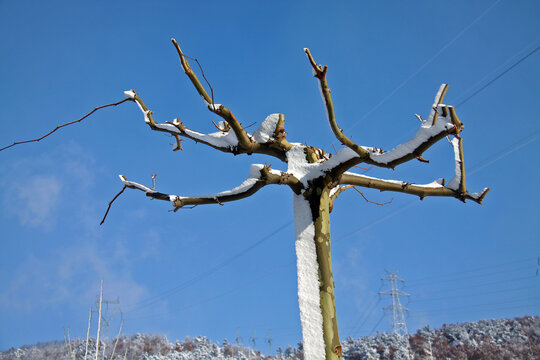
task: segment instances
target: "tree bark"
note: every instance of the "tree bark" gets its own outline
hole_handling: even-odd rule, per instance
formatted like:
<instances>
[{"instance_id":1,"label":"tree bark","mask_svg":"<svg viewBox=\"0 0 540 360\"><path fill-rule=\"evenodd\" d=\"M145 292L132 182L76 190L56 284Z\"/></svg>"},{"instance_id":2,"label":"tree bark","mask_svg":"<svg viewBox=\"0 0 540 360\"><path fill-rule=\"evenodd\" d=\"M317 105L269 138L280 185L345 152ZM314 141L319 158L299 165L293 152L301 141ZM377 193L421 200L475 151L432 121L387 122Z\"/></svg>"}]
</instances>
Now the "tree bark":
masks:
<instances>
[{"instance_id":1,"label":"tree bark","mask_svg":"<svg viewBox=\"0 0 540 360\"><path fill-rule=\"evenodd\" d=\"M342 349L340 344L335 304L334 285L331 262L330 222L329 218L330 208L330 188L324 178L319 178L312 181L306 191L295 199L295 224L297 236L296 244L298 260L299 282L299 300L304 342L304 352L306 360L318 359L337 360L342 359ZM315 259L317 271L315 278L317 285L316 294L311 294L305 290L308 274L303 273L305 264L306 249L301 250L303 246L308 247ZM310 299L304 299L310 296L318 297L317 304L310 303ZM313 306L318 306L318 314L314 314ZM310 224L307 224L308 220L303 217L309 217ZM322 336L322 339L311 339ZM304 211L304 215L297 214ZM311 305L312 309L306 309Z\"/></svg>"}]
</instances>

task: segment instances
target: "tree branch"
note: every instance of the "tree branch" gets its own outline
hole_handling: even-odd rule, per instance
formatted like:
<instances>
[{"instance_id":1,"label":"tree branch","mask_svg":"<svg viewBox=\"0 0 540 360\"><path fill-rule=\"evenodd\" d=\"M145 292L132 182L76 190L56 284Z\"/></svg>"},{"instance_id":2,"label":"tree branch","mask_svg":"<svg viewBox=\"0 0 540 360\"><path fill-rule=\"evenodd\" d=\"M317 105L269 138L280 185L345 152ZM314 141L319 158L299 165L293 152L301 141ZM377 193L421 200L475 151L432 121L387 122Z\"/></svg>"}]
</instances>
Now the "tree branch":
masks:
<instances>
[{"instance_id":1,"label":"tree branch","mask_svg":"<svg viewBox=\"0 0 540 360\"><path fill-rule=\"evenodd\" d=\"M489 188L485 188L482 192L470 194L466 190L463 192L444 186L444 179L439 179L430 184L420 185L411 184L401 181L381 179L348 172L342 175L340 182L340 184L353 185L364 187L377 189L381 191L392 191L405 193L419 196L422 199L427 196L435 196L454 197L464 201L467 199L480 203L489 190Z\"/></svg>"},{"instance_id":2,"label":"tree branch","mask_svg":"<svg viewBox=\"0 0 540 360\"><path fill-rule=\"evenodd\" d=\"M77 123L82 121L91 115L98 110L102 109L107 107L116 106L127 101L134 100L131 98L127 97L122 100L115 103L108 104L97 107L82 117L78 119L58 126L46 134L40 137L35 139L22 141L18 142L14 142L13 144L0 148L0 152L16 145L34 142L38 142L45 138L49 136L61 128Z\"/></svg>"},{"instance_id":3,"label":"tree branch","mask_svg":"<svg viewBox=\"0 0 540 360\"><path fill-rule=\"evenodd\" d=\"M335 117L334 108L331 96L331 92L326 79L326 75L328 68L327 66L317 65L308 48L305 48L304 50L312 66L314 75L319 81L321 93L326 109L329 123L333 133L340 142L354 151L363 159L368 157L369 155L368 151L354 142L346 136L338 125Z\"/></svg>"},{"instance_id":4,"label":"tree branch","mask_svg":"<svg viewBox=\"0 0 540 360\"><path fill-rule=\"evenodd\" d=\"M175 39L171 39L179 55L182 67L196 89L207 105L210 111L220 116L230 125L237 137L239 144L248 151L252 146L252 142L248 135L231 111L222 104L215 104L214 99L210 97L197 77L191 68L186 58Z\"/></svg>"},{"instance_id":5,"label":"tree branch","mask_svg":"<svg viewBox=\"0 0 540 360\"><path fill-rule=\"evenodd\" d=\"M283 114L272 114L265 119L260 126L250 137L252 146L248 149L245 148L239 143L235 133L227 130L226 128L215 133L205 134L192 130L184 126L180 119L176 119L172 122L162 123L157 123L154 118L152 113L135 90L125 91L126 96L130 97L139 107L144 116L144 120L152 130L168 133L176 137L176 142L174 150L182 150L180 136L185 137L212 147L223 152L238 154L245 153L249 154L254 153L259 153L273 156L285 162L287 162L286 153L292 146L286 139L283 127L284 119ZM281 136L275 139L275 134L279 134Z\"/></svg>"},{"instance_id":6,"label":"tree branch","mask_svg":"<svg viewBox=\"0 0 540 360\"><path fill-rule=\"evenodd\" d=\"M123 175L119 176L125 187L142 191L149 197L156 199L169 201L174 205L174 212L185 206L193 205L218 204L222 205L224 203L239 200L251 196L263 187L270 184L280 184L290 186L296 193L300 193L303 187L299 180L290 174L273 170L267 166L255 164L250 167L250 174L246 180L236 188L218 193L191 197L180 196L161 193L138 183L130 181Z\"/></svg>"},{"instance_id":7,"label":"tree branch","mask_svg":"<svg viewBox=\"0 0 540 360\"><path fill-rule=\"evenodd\" d=\"M382 203L375 202L370 200L359 190L353 184L353 189L359 193L366 202L376 205L383 206L388 204L392 202L393 200L393 199L389 201Z\"/></svg>"},{"instance_id":8,"label":"tree branch","mask_svg":"<svg viewBox=\"0 0 540 360\"><path fill-rule=\"evenodd\" d=\"M444 137L450 134L458 135L465 128L456 115L454 107L445 105L441 103L448 88L448 84L442 84L437 93L429 116L427 120L423 121L421 126L412 139L405 143L398 145L392 151L385 152L375 148L366 148L370 152L369 159L365 162L378 166L391 168L415 158L420 159L423 152ZM436 121L440 118L441 121Z\"/></svg>"},{"instance_id":9,"label":"tree branch","mask_svg":"<svg viewBox=\"0 0 540 360\"><path fill-rule=\"evenodd\" d=\"M353 187L354 187L354 185L350 185L342 186L338 185L335 189L335 191L333 188L330 194L330 199L331 203L336 200L341 193Z\"/></svg>"},{"instance_id":10,"label":"tree branch","mask_svg":"<svg viewBox=\"0 0 540 360\"><path fill-rule=\"evenodd\" d=\"M126 188L126 186L124 186L120 192L109 202L108 207L105 214L100 223L101 226L105 221L107 216L114 201L123 193Z\"/></svg>"},{"instance_id":11,"label":"tree branch","mask_svg":"<svg viewBox=\"0 0 540 360\"><path fill-rule=\"evenodd\" d=\"M421 156L427 149L441 139L451 134L458 136L464 127L457 116L454 107L441 104L439 104L448 87L448 84L442 84L435 98L434 105L427 120L423 120L421 127L416 133L411 140L397 146L390 151L385 152L384 150L373 147L363 147L369 154L368 158L359 157L354 154L343 152L346 156L341 156L342 161L332 169L333 173L338 176L357 164L366 163L379 167L394 168L398 165L413 159L417 159L421 161L426 161ZM438 119L433 125L434 119Z\"/></svg>"}]
</instances>

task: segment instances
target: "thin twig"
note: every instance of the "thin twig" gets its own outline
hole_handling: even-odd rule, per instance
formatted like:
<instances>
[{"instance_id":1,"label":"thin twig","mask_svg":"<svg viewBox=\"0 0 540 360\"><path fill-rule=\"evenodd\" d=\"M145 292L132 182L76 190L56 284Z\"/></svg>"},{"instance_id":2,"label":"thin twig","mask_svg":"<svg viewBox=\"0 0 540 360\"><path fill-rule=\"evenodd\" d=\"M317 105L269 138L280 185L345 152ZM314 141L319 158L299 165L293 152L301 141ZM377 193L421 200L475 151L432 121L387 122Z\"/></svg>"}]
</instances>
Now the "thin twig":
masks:
<instances>
[{"instance_id":1,"label":"thin twig","mask_svg":"<svg viewBox=\"0 0 540 360\"><path fill-rule=\"evenodd\" d=\"M5 147L1 148L0 147L0 151L2 151L12 147L16 145L33 142L38 142L43 139L47 137L59 129L66 126L71 125L75 123L80 122L92 114L96 111L103 108L112 106L116 106L127 101L132 101L132 98L127 98L118 102L105 105L94 108L93 110L81 118L77 120L57 126L57 127L48 133L44 135L39 138L17 142Z\"/></svg>"},{"instance_id":2,"label":"thin twig","mask_svg":"<svg viewBox=\"0 0 540 360\"><path fill-rule=\"evenodd\" d=\"M356 165L355 165L352 167L358 168L364 170L369 170L374 167L372 166L367 167L363 167Z\"/></svg>"},{"instance_id":3,"label":"thin twig","mask_svg":"<svg viewBox=\"0 0 540 360\"><path fill-rule=\"evenodd\" d=\"M124 185L124 186L120 192L109 202L107 210L100 224L101 225L103 224L106 218L111 207L113 202L123 193L127 186Z\"/></svg>"},{"instance_id":4,"label":"thin twig","mask_svg":"<svg viewBox=\"0 0 540 360\"><path fill-rule=\"evenodd\" d=\"M211 93L212 105L215 104L214 98L214 94L212 86L211 87L210 83L206 77L202 67L197 58L194 58L189 56L185 54L182 55L187 58L195 61L198 65L200 69L202 75L204 79L208 85L210 89Z\"/></svg>"},{"instance_id":5,"label":"thin twig","mask_svg":"<svg viewBox=\"0 0 540 360\"><path fill-rule=\"evenodd\" d=\"M189 210L193 209L199 205L197 204L194 205L184 206L175 207L174 209L168 211L171 212L176 212L181 209L189 209Z\"/></svg>"},{"instance_id":6,"label":"thin twig","mask_svg":"<svg viewBox=\"0 0 540 360\"><path fill-rule=\"evenodd\" d=\"M152 175L152 190L155 190L155 180L157 176L157 173L153 174Z\"/></svg>"},{"instance_id":7,"label":"thin twig","mask_svg":"<svg viewBox=\"0 0 540 360\"><path fill-rule=\"evenodd\" d=\"M381 206L383 206L392 202L393 201L393 197L390 201L383 203L378 203L370 200L366 198L366 197L361 191L356 188L356 186L353 186L354 190L355 190L363 197L366 202Z\"/></svg>"},{"instance_id":8,"label":"thin twig","mask_svg":"<svg viewBox=\"0 0 540 360\"><path fill-rule=\"evenodd\" d=\"M212 120L213 125L220 131L224 133L229 132L226 130L222 129L213 121Z\"/></svg>"}]
</instances>

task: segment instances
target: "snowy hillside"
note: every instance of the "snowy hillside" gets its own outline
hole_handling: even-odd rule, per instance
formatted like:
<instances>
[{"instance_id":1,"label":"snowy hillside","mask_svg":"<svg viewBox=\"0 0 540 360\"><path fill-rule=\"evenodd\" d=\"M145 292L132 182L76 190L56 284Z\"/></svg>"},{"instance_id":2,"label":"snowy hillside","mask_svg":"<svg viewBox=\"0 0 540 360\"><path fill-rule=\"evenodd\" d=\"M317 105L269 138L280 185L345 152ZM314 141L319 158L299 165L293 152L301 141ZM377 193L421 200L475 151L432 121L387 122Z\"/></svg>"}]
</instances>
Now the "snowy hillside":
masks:
<instances>
[{"instance_id":1,"label":"snowy hillside","mask_svg":"<svg viewBox=\"0 0 540 360\"><path fill-rule=\"evenodd\" d=\"M424 328L409 337L409 341L383 333L373 337L365 337L358 339L348 339L343 341L344 359L353 360L396 359L491 359L495 360L518 359L540 359L540 316L526 316L512 320L504 319L445 325L439 329ZM230 344L225 340L222 344L212 343L204 337L187 338L183 341L170 342L163 336L137 334L133 336L120 338L115 347L114 341L100 344L100 360L104 349L104 359L161 360L246 359L288 360L303 359L301 347L282 349L278 349L277 354L266 356L257 351L241 346ZM82 340L73 340L71 344L72 357L69 356L69 346L62 342L54 342L19 348L13 348L0 354L0 360L29 360L54 359L63 360L84 359L86 350L86 342ZM89 342L87 359L95 359L95 341Z\"/></svg>"}]
</instances>

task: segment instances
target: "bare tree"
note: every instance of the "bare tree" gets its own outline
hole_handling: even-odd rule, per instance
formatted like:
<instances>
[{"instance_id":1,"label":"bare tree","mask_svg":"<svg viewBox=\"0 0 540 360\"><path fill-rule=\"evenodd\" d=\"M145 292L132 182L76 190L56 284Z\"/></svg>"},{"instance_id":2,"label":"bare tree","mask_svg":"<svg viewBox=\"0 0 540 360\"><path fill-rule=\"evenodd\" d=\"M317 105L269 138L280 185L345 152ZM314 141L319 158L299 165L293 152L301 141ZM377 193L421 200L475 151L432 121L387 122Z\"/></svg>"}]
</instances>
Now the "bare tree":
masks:
<instances>
[{"instance_id":1,"label":"bare tree","mask_svg":"<svg viewBox=\"0 0 540 360\"><path fill-rule=\"evenodd\" d=\"M206 204L220 204L248 197L267 185L286 185L293 191L296 241L299 304L305 359L340 359L342 355L337 323L331 262L330 220L329 216L336 198L347 189L361 187L373 188L382 191L394 191L418 196L422 199L427 196L453 197L463 201L468 199L480 203L489 189L476 193L469 193L466 188L462 138L460 134L464 127L458 118L453 107L442 104L448 85L443 84L438 91L426 121L417 115L421 122L420 128L410 140L387 152L375 147L360 146L346 136L337 123L327 78L328 67L317 64L308 49L304 50L320 87L330 126L335 137L345 146L333 156L321 149L287 141L284 114L270 114L253 133L248 133L231 111L225 106L214 102L213 91L209 84L211 96L207 91L190 66L188 59L173 38L183 69L210 111L223 119L217 125L219 132L206 134L188 128L177 118L173 122L157 123L147 105L134 90L125 91L126 101L133 101L138 105L150 129L171 134L176 140L175 150L182 150L181 142L186 138L202 143L220 151L235 154L264 154L278 159L287 164L286 171L277 170L265 165L253 164L246 180L236 188L222 192L192 197L162 193L155 190L155 183L151 188L128 180L125 176L119 175L124 187L115 199L127 188L140 190L149 197L170 202L174 210ZM364 163L374 166L393 169L401 164L414 159L426 162L420 155L430 147L447 136L453 146L455 157L455 177L446 185L443 178L422 186L396 180L376 178L349 172L352 167ZM120 103L106 105L114 106Z\"/></svg>"},{"instance_id":2,"label":"bare tree","mask_svg":"<svg viewBox=\"0 0 540 360\"><path fill-rule=\"evenodd\" d=\"M267 117L253 134L247 132L231 111L224 105L215 103L195 74L177 42L173 39L182 67L210 111L224 119L218 124L219 132L206 135L188 128L177 118L171 123L160 124L153 118L152 113L134 90L125 92L127 98L135 102L142 111L145 121L152 130L167 132L177 139L175 150L181 149L182 138L188 138L212 147L217 150L237 154L264 153L288 164L287 171L280 171L264 165L252 165L249 176L240 186L228 191L194 197L164 194L120 176L125 187L141 190L149 197L171 202L175 210L188 206L223 203L249 197L263 187L272 184L289 186L294 194L294 203L299 300L305 359L341 359L341 347L338 334L331 263L329 214L338 195L347 189L356 186L374 188L383 191L395 191L419 196L422 200L425 196L442 196L453 197L463 201L467 199L480 203L489 189L471 195L466 188L464 162L461 132L464 127L458 118L453 107L441 104L449 85L443 84L437 93L427 120L418 116L422 123L420 128L412 139L387 152L377 148L358 145L343 133L336 120L331 95L326 76L328 67L317 65L308 48L305 51L321 90L330 126L335 137L346 147L333 156L321 149L287 141L283 114L273 114ZM349 172L352 167L361 163L393 169L398 165L413 159L423 160L421 154L439 140L452 135L451 143L455 154L455 176L447 185L442 178L426 185L415 185L400 181L375 178Z\"/></svg>"}]
</instances>

